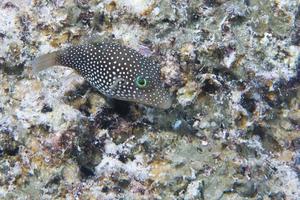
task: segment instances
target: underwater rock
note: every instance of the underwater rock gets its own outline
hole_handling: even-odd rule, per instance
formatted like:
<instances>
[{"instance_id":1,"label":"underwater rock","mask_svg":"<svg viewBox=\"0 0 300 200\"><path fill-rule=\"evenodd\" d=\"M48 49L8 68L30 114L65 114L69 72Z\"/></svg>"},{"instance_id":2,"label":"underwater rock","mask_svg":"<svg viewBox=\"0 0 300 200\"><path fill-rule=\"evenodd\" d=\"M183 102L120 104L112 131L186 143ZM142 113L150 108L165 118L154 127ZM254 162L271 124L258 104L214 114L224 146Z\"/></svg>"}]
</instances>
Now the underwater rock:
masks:
<instances>
[{"instance_id":1,"label":"underwater rock","mask_svg":"<svg viewBox=\"0 0 300 200\"><path fill-rule=\"evenodd\" d=\"M271 151L276 151L274 152L282 151L282 147L278 141L274 136L270 130L264 127L256 126L258 127L254 127L253 134L257 135L261 138L262 142L262 144L266 150Z\"/></svg>"},{"instance_id":2,"label":"underwater rock","mask_svg":"<svg viewBox=\"0 0 300 200\"><path fill-rule=\"evenodd\" d=\"M291 112L288 114L288 118L295 124L298 125L300 124L300 110L295 111Z\"/></svg>"},{"instance_id":3,"label":"underwater rock","mask_svg":"<svg viewBox=\"0 0 300 200\"><path fill-rule=\"evenodd\" d=\"M164 78L164 83L165 83L169 86L177 87L182 85L183 79L180 68L179 64L177 63L176 62L174 57L171 56L166 59L165 63L162 63L162 66L161 73Z\"/></svg>"},{"instance_id":4,"label":"underwater rock","mask_svg":"<svg viewBox=\"0 0 300 200\"><path fill-rule=\"evenodd\" d=\"M243 197L255 197L255 196L257 192L257 187L255 183L250 181L249 181L245 183L239 183L237 182L233 184L233 189L236 190L239 195Z\"/></svg>"},{"instance_id":5,"label":"underwater rock","mask_svg":"<svg viewBox=\"0 0 300 200\"><path fill-rule=\"evenodd\" d=\"M296 138L291 141L291 143L292 147L296 150L300 150L300 137L298 138Z\"/></svg>"},{"instance_id":6,"label":"underwater rock","mask_svg":"<svg viewBox=\"0 0 300 200\"><path fill-rule=\"evenodd\" d=\"M16 156L19 152L19 146L18 142L13 139L13 137L8 134L4 133L3 132L2 134L0 130L0 154L1 158L3 155Z\"/></svg>"},{"instance_id":7,"label":"underwater rock","mask_svg":"<svg viewBox=\"0 0 300 200\"><path fill-rule=\"evenodd\" d=\"M286 199L286 196L284 192L276 192L278 193L273 192L269 194L269 198L272 200L282 200Z\"/></svg>"},{"instance_id":8,"label":"underwater rock","mask_svg":"<svg viewBox=\"0 0 300 200\"><path fill-rule=\"evenodd\" d=\"M192 104L196 99L198 95L200 92L200 88L198 88L198 84L195 82L188 82L184 87L180 88L177 92L177 97L178 103L184 107L185 107Z\"/></svg>"},{"instance_id":9,"label":"underwater rock","mask_svg":"<svg viewBox=\"0 0 300 200\"><path fill-rule=\"evenodd\" d=\"M184 0L180 1L168 0L117 0L71 0L33 1L1 0L0 5L0 160L0 199L132 199L296 199L300 196L299 121L299 42L299 0L231 0ZM59 66L43 71L36 77L32 72L32 62L37 56L92 41L114 42L130 47L146 57L161 64L161 74L164 85L171 91L175 101L171 108L165 110L119 101L112 101L95 90L71 69Z\"/></svg>"},{"instance_id":10,"label":"underwater rock","mask_svg":"<svg viewBox=\"0 0 300 200\"><path fill-rule=\"evenodd\" d=\"M203 185L200 184L202 184L201 181L194 181L190 183L187 188L187 191L184 198L185 200L200 199L204 199L203 194L204 190L203 192Z\"/></svg>"},{"instance_id":11,"label":"underwater rock","mask_svg":"<svg viewBox=\"0 0 300 200\"><path fill-rule=\"evenodd\" d=\"M298 9L296 14L295 17L294 25L291 40L292 38L292 42L294 45L298 45L299 47L300 43L300 6L298 6Z\"/></svg>"}]
</instances>

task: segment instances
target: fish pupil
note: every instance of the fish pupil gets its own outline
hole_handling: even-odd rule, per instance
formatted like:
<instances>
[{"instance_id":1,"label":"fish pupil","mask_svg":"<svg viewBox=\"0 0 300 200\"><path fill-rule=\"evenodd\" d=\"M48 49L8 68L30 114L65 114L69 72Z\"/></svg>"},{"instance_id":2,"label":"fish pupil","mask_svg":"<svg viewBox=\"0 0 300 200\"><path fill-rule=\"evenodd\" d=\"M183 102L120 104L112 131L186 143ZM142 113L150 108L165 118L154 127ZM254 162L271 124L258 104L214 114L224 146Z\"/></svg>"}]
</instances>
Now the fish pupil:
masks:
<instances>
[{"instance_id":1,"label":"fish pupil","mask_svg":"<svg viewBox=\"0 0 300 200\"><path fill-rule=\"evenodd\" d=\"M139 88L143 88L147 86L147 80L144 78L140 76L138 76L136 80L136 84Z\"/></svg>"}]
</instances>

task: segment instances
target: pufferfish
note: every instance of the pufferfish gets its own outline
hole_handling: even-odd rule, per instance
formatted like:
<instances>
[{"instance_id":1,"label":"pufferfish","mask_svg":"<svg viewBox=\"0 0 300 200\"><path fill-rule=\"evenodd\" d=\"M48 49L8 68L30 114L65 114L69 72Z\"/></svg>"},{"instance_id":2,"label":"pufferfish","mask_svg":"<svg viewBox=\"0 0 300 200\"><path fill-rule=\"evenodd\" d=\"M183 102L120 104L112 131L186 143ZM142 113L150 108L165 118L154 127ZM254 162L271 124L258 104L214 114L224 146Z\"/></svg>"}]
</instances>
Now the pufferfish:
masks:
<instances>
[{"instance_id":1,"label":"pufferfish","mask_svg":"<svg viewBox=\"0 0 300 200\"><path fill-rule=\"evenodd\" d=\"M126 47L116 43L99 42L97 43L91 43L68 47L68 48L40 56L33 61L32 66L34 72L38 72L52 66L59 65L69 67L75 70L81 75L95 88L101 93L110 98L121 100L134 102L164 109L168 109L172 103L170 93L163 87L163 83L160 76L160 67L156 62L149 58L145 57L133 49Z\"/></svg>"}]
</instances>

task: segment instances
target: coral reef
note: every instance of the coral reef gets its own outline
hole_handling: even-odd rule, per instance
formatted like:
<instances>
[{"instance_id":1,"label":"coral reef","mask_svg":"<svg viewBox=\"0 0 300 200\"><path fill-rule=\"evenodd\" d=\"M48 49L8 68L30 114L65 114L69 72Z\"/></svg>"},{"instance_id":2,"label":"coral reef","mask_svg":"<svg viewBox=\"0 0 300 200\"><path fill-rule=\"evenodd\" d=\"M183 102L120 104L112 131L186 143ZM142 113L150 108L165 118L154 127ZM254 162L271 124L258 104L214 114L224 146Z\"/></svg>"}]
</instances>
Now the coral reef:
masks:
<instances>
[{"instance_id":1,"label":"coral reef","mask_svg":"<svg viewBox=\"0 0 300 200\"><path fill-rule=\"evenodd\" d=\"M201 199L251 199L298 200L300 195L300 33L300 5L298 0L180 0L33 0L1 0L0 6L0 199ZM107 99L95 90L71 69L64 67L54 67L34 76L31 70L31 62L36 56L72 45L87 42L91 40L112 40L131 47L146 56L150 56L162 65L161 73L167 88L173 95L173 106L166 111L136 104Z\"/></svg>"}]
</instances>

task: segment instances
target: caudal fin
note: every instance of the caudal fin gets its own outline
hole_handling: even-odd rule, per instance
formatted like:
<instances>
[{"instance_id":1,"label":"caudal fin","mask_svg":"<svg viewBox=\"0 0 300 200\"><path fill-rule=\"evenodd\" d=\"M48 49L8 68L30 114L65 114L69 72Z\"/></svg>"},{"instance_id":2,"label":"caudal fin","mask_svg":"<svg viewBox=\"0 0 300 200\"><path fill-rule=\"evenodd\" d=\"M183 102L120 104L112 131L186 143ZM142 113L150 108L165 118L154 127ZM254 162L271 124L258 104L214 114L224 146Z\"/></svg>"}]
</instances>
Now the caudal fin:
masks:
<instances>
[{"instance_id":1,"label":"caudal fin","mask_svg":"<svg viewBox=\"0 0 300 200\"><path fill-rule=\"evenodd\" d=\"M33 73L37 74L37 73L46 69L52 66L54 66L58 64L57 61L57 56L58 52L53 52L51 53L45 54L36 58L32 63L32 69Z\"/></svg>"}]
</instances>

